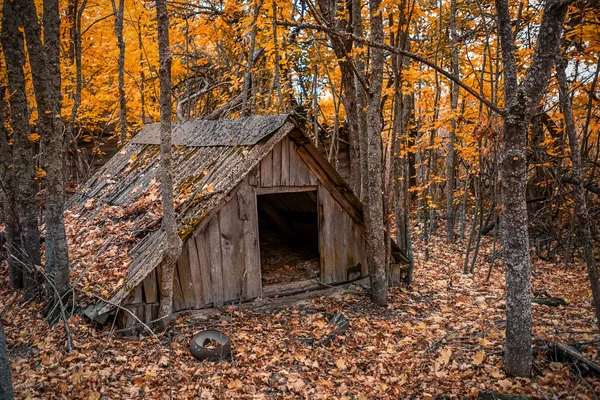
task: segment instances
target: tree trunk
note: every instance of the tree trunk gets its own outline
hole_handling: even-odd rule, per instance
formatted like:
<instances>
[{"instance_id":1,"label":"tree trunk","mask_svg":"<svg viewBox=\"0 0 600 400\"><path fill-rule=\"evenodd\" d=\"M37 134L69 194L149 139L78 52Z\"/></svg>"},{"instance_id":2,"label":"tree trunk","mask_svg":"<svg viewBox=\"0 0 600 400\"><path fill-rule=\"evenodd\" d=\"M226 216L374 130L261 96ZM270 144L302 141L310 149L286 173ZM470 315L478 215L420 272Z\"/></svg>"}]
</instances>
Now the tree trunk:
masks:
<instances>
[{"instance_id":1,"label":"tree trunk","mask_svg":"<svg viewBox=\"0 0 600 400\"><path fill-rule=\"evenodd\" d=\"M4 331L4 327L2 321L2 316L0 313L0 399L10 400L14 398L14 394L13 389L10 363L8 359L8 355L7 348Z\"/></svg>"},{"instance_id":2,"label":"tree trunk","mask_svg":"<svg viewBox=\"0 0 600 400\"><path fill-rule=\"evenodd\" d=\"M451 127L449 134L449 138L446 161L446 185L445 189L446 193L446 239L448 243L454 243L455 216L454 197L456 166L456 153L455 149L456 135L456 129L457 127L455 114L458 105L459 85L452 81L451 88L451 111L452 115L450 119ZM456 0L452 0L450 14L450 41L452 49L452 73L458 80L459 76L458 50L456 27L456 10L457 12Z\"/></svg>"},{"instance_id":3,"label":"tree trunk","mask_svg":"<svg viewBox=\"0 0 600 400\"><path fill-rule=\"evenodd\" d=\"M366 233L368 241L368 263L370 271L371 287L371 294L373 302L381 306L387 305L387 293L388 289L384 226L383 203L382 192L383 188L382 143L381 131L382 127L381 114L381 101L384 59L384 52L380 49L372 48L370 61L371 69L371 80L368 95L367 126L367 153L368 169L364 172L368 182L368 190L364 197L368 197L368 206L365 210L366 217ZM379 43L383 41L383 22L380 8L381 0L373 0L369 2L371 32L372 40Z\"/></svg>"},{"instance_id":4,"label":"tree trunk","mask_svg":"<svg viewBox=\"0 0 600 400\"><path fill-rule=\"evenodd\" d=\"M596 320L598 327L600 327L600 285L593 245L593 240L591 232L591 221L588 212L584 190L583 175L582 156L576 132L574 119L566 72L566 64L559 54L556 64L556 73L559 86L559 97L565 123L565 128L569 141L572 166L574 197L574 211L577 221L577 225L578 237L583 246L584 259L586 264L591 287Z\"/></svg>"},{"instance_id":5,"label":"tree trunk","mask_svg":"<svg viewBox=\"0 0 600 400\"><path fill-rule=\"evenodd\" d=\"M46 203L45 222L46 230L45 239L46 247L45 251L46 293L48 297L48 311L57 312L59 300L69 292L69 271L68 248L64 224L64 187L63 142L60 116L61 106L60 47L60 17L58 0L44 0L43 5L43 43L37 16L37 12L33 0L20 0L24 21L24 27L39 117L37 122L40 133L46 178Z\"/></svg>"},{"instance_id":6,"label":"tree trunk","mask_svg":"<svg viewBox=\"0 0 600 400\"><path fill-rule=\"evenodd\" d=\"M534 111L538 106L546 89L559 41L568 2L560 0L549 0L545 5L534 55L527 73L525 81L519 86L517 80L514 41L509 9L507 0L496 0L496 7L504 70L504 84L506 109L504 115L502 153L500 165L503 210L502 233L504 248L504 261L506 285L506 308L507 318L505 356L505 369L508 375L525 377L530 375L532 362L531 335L532 320L531 311L531 269L529 249L528 220L525 194L527 179L527 155L526 148L528 128Z\"/></svg>"},{"instance_id":7,"label":"tree trunk","mask_svg":"<svg viewBox=\"0 0 600 400\"><path fill-rule=\"evenodd\" d=\"M357 197L361 198L361 161L360 134L361 116L364 116L364 110L359 109L357 102L357 91L355 83L355 75L353 62L348 54L352 51L353 42L350 40L345 40L335 35L330 35L330 41L338 62L340 69L343 92L341 99L345 109L348 121L349 139L350 174L349 182L350 186ZM346 31L353 30L353 25L355 25L354 11L356 7L360 7L360 0L355 0L347 2L350 8L351 19L350 24L338 17L340 7L337 1L318 0L319 8L328 26L335 27L338 29Z\"/></svg>"},{"instance_id":8,"label":"tree trunk","mask_svg":"<svg viewBox=\"0 0 600 400\"><path fill-rule=\"evenodd\" d=\"M117 38L117 47L119 48L118 67L118 82L119 104L119 109L120 115L119 120L121 140L121 146L125 145L127 138L126 102L124 76L125 78L125 44L123 36L124 12L124 0L119 0L118 9L115 0L111 0L113 11L115 15L115 34Z\"/></svg>"},{"instance_id":9,"label":"tree trunk","mask_svg":"<svg viewBox=\"0 0 600 400\"><path fill-rule=\"evenodd\" d=\"M166 0L156 0L158 28L160 98L160 115L161 119L160 132L161 142L160 146L161 188L163 211L162 228L166 235L166 245L161 264L161 274L159 318L158 330L164 330L170 325L170 317L172 313L174 269L182 247L182 243L177 231L173 198L171 118L172 118L171 71L171 58L169 40L169 19L167 11Z\"/></svg>"},{"instance_id":10,"label":"tree trunk","mask_svg":"<svg viewBox=\"0 0 600 400\"><path fill-rule=\"evenodd\" d=\"M11 94L9 98L11 113L11 122L13 133L13 145L12 154L13 160L12 181L6 181L7 187L14 195L10 208L13 218L13 226L18 228L12 232L13 242L16 247L9 247L9 254L19 254L18 268L22 270L23 276L24 297L27 301L37 296L39 289L37 274L31 266L40 265L40 234L38 228L37 209L35 201L36 189L35 180L33 147L30 140L29 113L25 83L25 68L24 37L19 27L20 19L14 16L22 15L19 5L13 1L5 0L3 10L2 33L2 47L6 64L9 88ZM24 263L30 267L24 269ZM15 274L20 274L15 270Z\"/></svg>"},{"instance_id":11,"label":"tree trunk","mask_svg":"<svg viewBox=\"0 0 600 400\"><path fill-rule=\"evenodd\" d=\"M5 87L0 88L0 206L0 217L5 223L5 243L0 236L0 251L6 243L7 252L5 254L8 265L9 283L11 289L19 289L23 287L23 273L22 268L15 258L20 256L20 250L22 246L20 238L20 232L18 220L18 214L15 203L16 191L11 165L13 162L12 152L9 146L8 130L6 125L7 105L5 100L7 92Z\"/></svg>"}]
</instances>

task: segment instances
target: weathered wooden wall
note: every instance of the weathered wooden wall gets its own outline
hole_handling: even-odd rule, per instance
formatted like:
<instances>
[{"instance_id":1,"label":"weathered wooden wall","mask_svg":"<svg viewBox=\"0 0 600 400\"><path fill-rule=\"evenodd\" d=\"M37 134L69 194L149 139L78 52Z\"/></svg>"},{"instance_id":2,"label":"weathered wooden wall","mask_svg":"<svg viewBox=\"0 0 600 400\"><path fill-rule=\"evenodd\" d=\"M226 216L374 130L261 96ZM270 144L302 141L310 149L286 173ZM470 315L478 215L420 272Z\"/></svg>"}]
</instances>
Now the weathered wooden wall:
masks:
<instances>
[{"instance_id":1,"label":"weathered wooden wall","mask_svg":"<svg viewBox=\"0 0 600 400\"><path fill-rule=\"evenodd\" d=\"M322 282L327 283L343 282L358 276L354 271L359 271L363 274L366 270L366 246L362 236L363 230L335 200L332 195L320 184L318 194L319 220L319 245Z\"/></svg>"},{"instance_id":2,"label":"weathered wooden wall","mask_svg":"<svg viewBox=\"0 0 600 400\"><path fill-rule=\"evenodd\" d=\"M175 271L173 307L174 311L199 308L212 304L218 306L230 301L256 298L262 295L260 256L258 232L257 194L302 191L311 188L318 189L319 239L321 274L324 283L344 282L350 278L348 269L360 265L359 270L366 271L365 243L362 236L363 228L357 221L357 214L350 215L337 201L343 194L336 192L337 198L329 192L338 188L335 184L320 182L314 172L319 166L310 168L304 160L311 156L304 147L300 149L290 137L285 137L211 213L202 222L195 233L185 243ZM123 304L142 320L150 321L157 312L160 272L157 268L136 288ZM124 315L121 325L131 319Z\"/></svg>"}]
</instances>

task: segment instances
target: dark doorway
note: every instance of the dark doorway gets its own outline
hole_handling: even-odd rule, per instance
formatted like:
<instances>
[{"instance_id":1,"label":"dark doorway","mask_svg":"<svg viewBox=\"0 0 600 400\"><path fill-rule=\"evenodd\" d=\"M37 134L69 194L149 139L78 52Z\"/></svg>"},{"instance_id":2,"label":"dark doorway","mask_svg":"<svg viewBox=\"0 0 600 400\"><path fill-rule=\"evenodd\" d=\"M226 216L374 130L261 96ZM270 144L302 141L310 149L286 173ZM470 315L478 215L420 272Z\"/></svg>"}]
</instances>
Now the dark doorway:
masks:
<instances>
[{"instance_id":1,"label":"dark doorway","mask_svg":"<svg viewBox=\"0 0 600 400\"><path fill-rule=\"evenodd\" d=\"M263 286L283 284L293 282L320 278L317 199L317 194L316 190L301 192L257 195L260 253L262 281Z\"/></svg>"}]
</instances>

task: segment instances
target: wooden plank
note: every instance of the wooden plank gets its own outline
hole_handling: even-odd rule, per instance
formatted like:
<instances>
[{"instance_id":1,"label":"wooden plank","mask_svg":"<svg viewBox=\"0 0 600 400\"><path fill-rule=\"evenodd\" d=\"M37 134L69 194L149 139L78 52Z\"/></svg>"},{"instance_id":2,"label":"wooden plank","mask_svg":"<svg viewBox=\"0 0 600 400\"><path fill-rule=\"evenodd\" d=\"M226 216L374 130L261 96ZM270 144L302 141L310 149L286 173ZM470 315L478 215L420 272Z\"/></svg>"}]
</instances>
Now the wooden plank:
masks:
<instances>
[{"instance_id":1,"label":"wooden plank","mask_svg":"<svg viewBox=\"0 0 600 400\"><path fill-rule=\"evenodd\" d=\"M250 219L250 214L254 212L255 208L252 202L252 197L249 195L253 195L251 186L244 184L240 187L237 193L238 217L241 221Z\"/></svg>"},{"instance_id":2,"label":"wooden plank","mask_svg":"<svg viewBox=\"0 0 600 400\"><path fill-rule=\"evenodd\" d=\"M249 172L248 177L248 183L252 186L259 186L260 168L260 163L256 166Z\"/></svg>"},{"instance_id":3,"label":"wooden plank","mask_svg":"<svg viewBox=\"0 0 600 400\"><path fill-rule=\"evenodd\" d=\"M217 217L212 219L207 228L208 250L208 255L212 285L212 298L215 306L220 306L224 305L223 277L221 251L221 244L218 213Z\"/></svg>"},{"instance_id":4,"label":"wooden plank","mask_svg":"<svg viewBox=\"0 0 600 400\"><path fill-rule=\"evenodd\" d=\"M156 269L150 272L143 281L144 295L144 301L147 303L152 303L158 301L157 279L156 274Z\"/></svg>"},{"instance_id":5,"label":"wooden plank","mask_svg":"<svg viewBox=\"0 0 600 400\"><path fill-rule=\"evenodd\" d=\"M293 180L295 181L295 185L298 186L315 185L317 180L315 179L311 179L311 171L301 157L298 151L299 149L293 141L290 141L290 175L293 175Z\"/></svg>"},{"instance_id":6,"label":"wooden plank","mask_svg":"<svg viewBox=\"0 0 600 400\"><path fill-rule=\"evenodd\" d=\"M131 312L123 310L119 310L117 316L116 324L119 329L125 329L133 327L138 322L135 317L136 317L140 320L145 323L144 308L145 303L140 303L136 304L132 304L126 305L121 306ZM136 315L134 316L132 314Z\"/></svg>"},{"instance_id":7,"label":"wooden plank","mask_svg":"<svg viewBox=\"0 0 600 400\"><path fill-rule=\"evenodd\" d=\"M198 225L195 232L199 232L204 231L207 226L212 222L213 218L217 215L220 209L225 205L236 195L238 190L242 186L243 182L239 183L234 189L221 200L218 205L211 210L202 220Z\"/></svg>"},{"instance_id":8,"label":"wooden plank","mask_svg":"<svg viewBox=\"0 0 600 400\"><path fill-rule=\"evenodd\" d=\"M194 296L195 288L193 283L192 276L190 268L190 262L189 255L188 246L184 245L181 252L179 259L177 263L178 265L179 277L183 296L184 308L188 309L192 309L196 307L196 300Z\"/></svg>"},{"instance_id":9,"label":"wooden plank","mask_svg":"<svg viewBox=\"0 0 600 400\"><path fill-rule=\"evenodd\" d=\"M251 205L251 212L248 213L249 218L242 221L243 228L244 254L245 255L244 262L246 270L246 276L244 290L244 298L250 299L252 298L261 297L262 293L261 268L260 261L259 232L256 194L251 191L246 194L247 198L247 204Z\"/></svg>"},{"instance_id":10,"label":"wooden plank","mask_svg":"<svg viewBox=\"0 0 600 400\"><path fill-rule=\"evenodd\" d=\"M301 167L301 162L297 153L296 152L296 146L293 141L289 141L288 144L289 171L289 185L296 186L302 186L302 180L300 172L298 169Z\"/></svg>"},{"instance_id":11,"label":"wooden plank","mask_svg":"<svg viewBox=\"0 0 600 400\"><path fill-rule=\"evenodd\" d=\"M231 202L222 209L219 214L220 237L222 261L223 287L223 297L224 301L238 300L242 295L242 289L246 274L245 267L245 262L243 232L242 221L238 218L237 211L237 202Z\"/></svg>"},{"instance_id":12,"label":"wooden plank","mask_svg":"<svg viewBox=\"0 0 600 400\"><path fill-rule=\"evenodd\" d=\"M275 186L267 188L256 188L255 191L257 195L267 194L282 193L292 193L317 191L317 185L312 186Z\"/></svg>"},{"instance_id":13,"label":"wooden plank","mask_svg":"<svg viewBox=\"0 0 600 400\"><path fill-rule=\"evenodd\" d=\"M352 256L352 220L336 202L335 207L335 213L336 217L334 219L336 227L335 227L337 246L339 250L339 258L336 263L337 277L336 282L343 282L348 279L347 269L354 266L350 263L353 261Z\"/></svg>"},{"instance_id":14,"label":"wooden plank","mask_svg":"<svg viewBox=\"0 0 600 400\"><path fill-rule=\"evenodd\" d=\"M335 187L335 183L331 181L327 175L326 171L315 161L310 153L303 147L299 147L295 146L294 142L290 141L293 147L297 158L301 161L297 161L302 164L307 168L315 175L316 175L323 186L329 191L330 191ZM290 163L290 172L292 167Z\"/></svg>"},{"instance_id":15,"label":"wooden plank","mask_svg":"<svg viewBox=\"0 0 600 400\"><path fill-rule=\"evenodd\" d=\"M208 248L209 244L208 236L205 232L201 232L193 238L197 249L200 268L200 272L202 279L202 293L203 305L211 303L213 300L212 290L211 265Z\"/></svg>"},{"instance_id":16,"label":"wooden plank","mask_svg":"<svg viewBox=\"0 0 600 400\"><path fill-rule=\"evenodd\" d=\"M150 323L158 318L159 307L159 303L155 301L155 303L148 304L144 303L144 320L143 320L146 324Z\"/></svg>"},{"instance_id":17,"label":"wooden plank","mask_svg":"<svg viewBox=\"0 0 600 400\"><path fill-rule=\"evenodd\" d=\"M199 308L204 305L203 296L204 285L202 280L201 267L196 246L195 237L190 237L183 246L188 248L189 266L190 270L191 280L193 284L194 292L194 304L195 308Z\"/></svg>"},{"instance_id":18,"label":"wooden plank","mask_svg":"<svg viewBox=\"0 0 600 400\"><path fill-rule=\"evenodd\" d=\"M281 156L282 150L282 146L281 141L275 145L272 151L273 156L272 165L272 186L280 186L281 184L282 154Z\"/></svg>"},{"instance_id":19,"label":"wooden plank","mask_svg":"<svg viewBox=\"0 0 600 400\"><path fill-rule=\"evenodd\" d=\"M286 186L290 184L289 165L290 165L289 156L289 148L290 150L289 142L290 140L286 137L282 139L281 144L281 185Z\"/></svg>"},{"instance_id":20,"label":"wooden plank","mask_svg":"<svg viewBox=\"0 0 600 400\"><path fill-rule=\"evenodd\" d=\"M137 303L142 302L143 298L142 291L142 284L138 284L130 291L123 301L122 304L126 305L127 304L133 304Z\"/></svg>"},{"instance_id":21,"label":"wooden plank","mask_svg":"<svg viewBox=\"0 0 600 400\"><path fill-rule=\"evenodd\" d=\"M325 177L329 180L333 182L335 186L343 186L347 185L343 178L339 175L333 166L326 160L315 146L299 131L292 131L289 135L291 141L297 144L299 155L302 152L309 154L314 161L324 172Z\"/></svg>"},{"instance_id":22,"label":"wooden plank","mask_svg":"<svg viewBox=\"0 0 600 400\"><path fill-rule=\"evenodd\" d=\"M273 170L273 153L269 152L260 162L260 186L264 187L268 187L272 186L273 182L272 176Z\"/></svg>"},{"instance_id":23,"label":"wooden plank","mask_svg":"<svg viewBox=\"0 0 600 400\"><path fill-rule=\"evenodd\" d=\"M329 215L328 193L323 186L319 186L318 204L319 232L319 248L321 272L321 279L323 283L332 283L334 279L335 263L333 250L331 245L334 234L331 230L331 225Z\"/></svg>"},{"instance_id":24,"label":"wooden plank","mask_svg":"<svg viewBox=\"0 0 600 400\"><path fill-rule=\"evenodd\" d=\"M180 281L179 276L178 265L176 264L174 269L173 284L173 311L177 311L182 310L186 308Z\"/></svg>"},{"instance_id":25,"label":"wooden plank","mask_svg":"<svg viewBox=\"0 0 600 400\"><path fill-rule=\"evenodd\" d=\"M347 255L348 251L347 247L348 243L350 228L350 218L333 198L331 198L331 217L332 231L336 233L333 238L333 242L335 258L335 278L334 282L344 282L347 277L347 270L348 266L347 261Z\"/></svg>"}]
</instances>

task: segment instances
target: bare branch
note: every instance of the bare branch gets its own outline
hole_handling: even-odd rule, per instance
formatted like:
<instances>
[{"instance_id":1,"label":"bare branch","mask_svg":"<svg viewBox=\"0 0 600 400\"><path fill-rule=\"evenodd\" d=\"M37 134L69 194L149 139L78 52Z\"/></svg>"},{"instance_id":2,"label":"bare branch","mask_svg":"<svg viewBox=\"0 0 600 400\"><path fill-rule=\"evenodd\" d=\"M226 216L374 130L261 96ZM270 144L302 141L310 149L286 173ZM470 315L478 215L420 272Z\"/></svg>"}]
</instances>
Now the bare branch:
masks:
<instances>
[{"instance_id":1,"label":"bare branch","mask_svg":"<svg viewBox=\"0 0 600 400\"><path fill-rule=\"evenodd\" d=\"M296 27L302 29L312 29L321 31L347 39L350 39L367 46L384 50L394 54L398 54L412 59L428 66L455 83L499 115L503 115L504 111L499 108L490 101L482 96L469 86L439 66L423 57L411 52L404 50L400 48L382 43L371 41L351 33L339 31L325 26L307 23L301 23L282 21L276 21L277 25L289 27Z\"/></svg>"}]
</instances>

